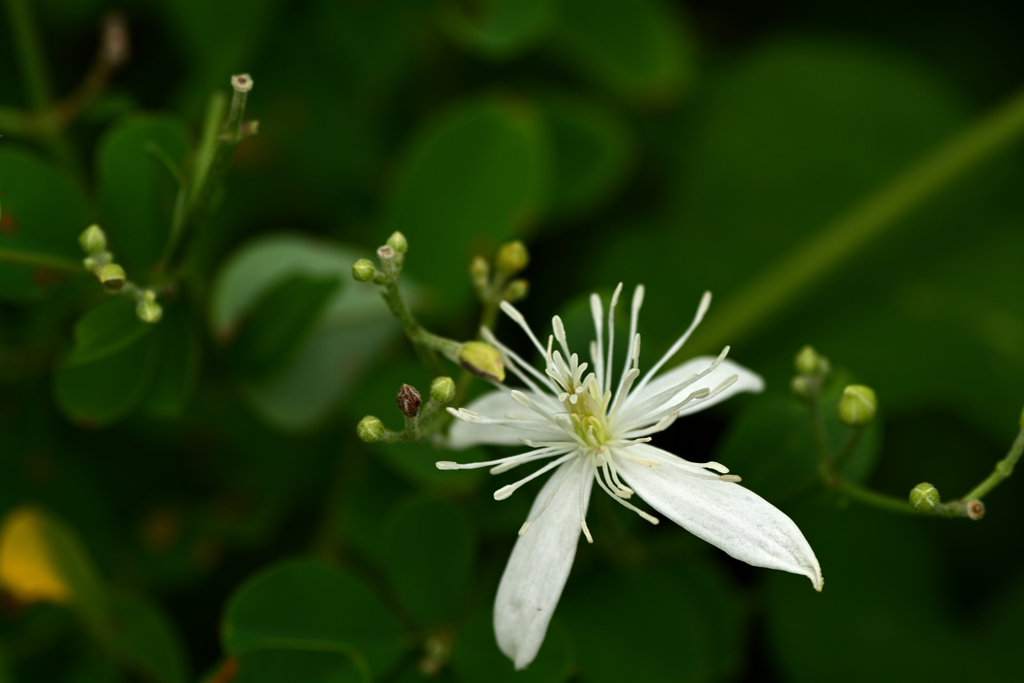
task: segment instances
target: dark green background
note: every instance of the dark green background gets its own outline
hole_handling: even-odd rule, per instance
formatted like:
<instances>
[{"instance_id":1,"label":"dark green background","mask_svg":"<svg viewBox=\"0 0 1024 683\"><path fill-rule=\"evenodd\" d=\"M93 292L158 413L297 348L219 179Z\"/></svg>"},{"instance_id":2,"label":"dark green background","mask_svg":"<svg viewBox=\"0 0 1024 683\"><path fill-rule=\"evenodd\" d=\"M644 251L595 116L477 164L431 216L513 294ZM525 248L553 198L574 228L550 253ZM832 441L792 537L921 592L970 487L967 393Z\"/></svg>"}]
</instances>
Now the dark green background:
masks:
<instances>
[{"instance_id":1,"label":"dark green background","mask_svg":"<svg viewBox=\"0 0 1024 683\"><path fill-rule=\"evenodd\" d=\"M426 446L365 446L353 427L368 412L399 428L393 397L403 381L427 390L430 379L374 294L349 279L349 266L400 229L410 241L405 280L417 314L435 331L461 340L473 336L478 314L466 270L469 259L516 237L529 244L531 296L519 306L539 331L560 311L574 340L588 340L585 295L645 283L643 366L681 334L705 288L715 292L707 326L759 276L1015 92L1022 82L1021 12L1007 2L962 3L664 2L657 0L246 0L124 0L133 56L102 95L66 131L71 161L33 137L0 130L1 248L24 248L78 260L77 234L98 219L130 277L144 283L166 239L174 188L168 173L140 147L150 141L187 168L207 98L236 72L253 74L248 113L261 132L236 151L220 209L196 237L196 259L157 327L143 330L87 276L58 275L0 262L0 514L30 502L65 520L92 557L122 626L105 646L62 607L5 603L0 612L0 682L212 681L225 656L238 657L237 682L420 681L429 658L440 681L1008 681L1018 677L1024 610L1021 482L1010 479L986 499L989 514L980 522L901 517L866 509L806 484L815 469L805 414L787 392L793 354L811 342L843 372L831 385L830 414L844 377L876 388L882 415L858 462L872 488L902 496L921 480L957 497L986 475L1015 435L1024 396L1024 169L1018 144L963 177L730 343L733 358L766 376L768 391L682 421L654 442L686 458L719 460L799 522L821 562L827 586L818 596L803 578L743 566L673 525L650 526L595 495L589 522L596 544L582 547L539 658L519 675L494 646L489 613L501 571L537 486L498 504L490 493L512 478L434 470L433 461L452 458ZM31 1L57 97L75 88L93 55L103 1ZM0 11L0 107L29 107L5 8ZM68 352L100 320L129 342ZM271 647L278 637L332 642L333 653ZM502 320L498 337L526 351L519 331ZM718 351L697 335L692 352ZM483 448L454 457L485 459Z\"/></svg>"}]
</instances>

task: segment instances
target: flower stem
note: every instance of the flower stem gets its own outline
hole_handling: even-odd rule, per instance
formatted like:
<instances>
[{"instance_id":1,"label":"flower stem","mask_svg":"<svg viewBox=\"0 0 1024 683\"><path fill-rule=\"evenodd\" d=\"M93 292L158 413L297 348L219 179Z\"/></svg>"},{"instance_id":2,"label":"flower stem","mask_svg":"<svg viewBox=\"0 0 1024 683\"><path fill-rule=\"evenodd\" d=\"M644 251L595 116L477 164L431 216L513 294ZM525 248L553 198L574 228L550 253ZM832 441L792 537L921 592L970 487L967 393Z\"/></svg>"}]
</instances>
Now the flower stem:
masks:
<instances>
[{"instance_id":1,"label":"flower stem","mask_svg":"<svg viewBox=\"0 0 1024 683\"><path fill-rule=\"evenodd\" d=\"M846 439L836 455L831 467L832 471L842 474L843 470L862 440L865 430L864 428L852 427L848 433Z\"/></svg>"},{"instance_id":2,"label":"flower stem","mask_svg":"<svg viewBox=\"0 0 1024 683\"><path fill-rule=\"evenodd\" d=\"M0 247L0 261L15 263L57 270L61 270L78 274L85 272L81 262L58 256L8 249Z\"/></svg>"},{"instance_id":3,"label":"flower stem","mask_svg":"<svg viewBox=\"0 0 1024 683\"><path fill-rule=\"evenodd\" d=\"M779 312L823 279L837 271L843 264L877 238L895 226L908 214L980 165L991 156L1024 135L1024 91L1020 91L1005 103L904 173L851 211L825 227L817 236L784 258L735 296L725 310L708 322L699 334L699 348L718 349L726 343L746 336L766 322L777 317Z\"/></svg>"},{"instance_id":4,"label":"flower stem","mask_svg":"<svg viewBox=\"0 0 1024 683\"><path fill-rule=\"evenodd\" d=\"M997 463L992 473L983 481L963 497L963 500L979 500L989 493L995 487L1012 474L1015 465L1024 451L1024 429L1021 429L1005 458Z\"/></svg>"}]
</instances>

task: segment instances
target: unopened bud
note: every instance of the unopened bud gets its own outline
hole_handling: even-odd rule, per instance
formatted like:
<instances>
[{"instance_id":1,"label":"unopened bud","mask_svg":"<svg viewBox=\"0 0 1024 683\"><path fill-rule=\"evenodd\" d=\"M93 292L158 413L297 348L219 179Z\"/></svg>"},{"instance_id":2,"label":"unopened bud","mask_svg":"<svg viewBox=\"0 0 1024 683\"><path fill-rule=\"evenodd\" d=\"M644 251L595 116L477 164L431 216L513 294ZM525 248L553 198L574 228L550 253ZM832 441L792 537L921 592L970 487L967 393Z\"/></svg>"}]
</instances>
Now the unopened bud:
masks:
<instances>
[{"instance_id":1,"label":"unopened bud","mask_svg":"<svg viewBox=\"0 0 1024 683\"><path fill-rule=\"evenodd\" d=\"M932 512L940 503L940 495L938 490L930 483L923 482L914 487L909 494L909 502L914 509L920 512Z\"/></svg>"},{"instance_id":2,"label":"unopened bud","mask_svg":"<svg viewBox=\"0 0 1024 683\"><path fill-rule=\"evenodd\" d=\"M524 299L528 294L529 288L528 281L524 279L518 279L511 282L506 288L503 294L503 299L511 303L515 303Z\"/></svg>"},{"instance_id":3,"label":"unopened bud","mask_svg":"<svg viewBox=\"0 0 1024 683\"><path fill-rule=\"evenodd\" d=\"M434 379L431 384L430 393L431 399L440 404L446 404L453 400L456 390L455 384L451 377L443 376Z\"/></svg>"},{"instance_id":4,"label":"unopened bud","mask_svg":"<svg viewBox=\"0 0 1024 683\"><path fill-rule=\"evenodd\" d=\"M828 369L828 365L827 360L820 356L812 346L808 345L800 350L796 356L794 364L797 374L805 376L816 376L827 373Z\"/></svg>"},{"instance_id":5,"label":"unopened bud","mask_svg":"<svg viewBox=\"0 0 1024 683\"><path fill-rule=\"evenodd\" d=\"M144 322L151 324L157 323L162 317L163 311L161 306L153 300L144 299L136 305L136 313L138 318Z\"/></svg>"},{"instance_id":6,"label":"unopened bud","mask_svg":"<svg viewBox=\"0 0 1024 683\"><path fill-rule=\"evenodd\" d=\"M523 242L517 240L505 244L499 249L495 259L495 267L498 273L505 276L513 275L524 269L529 264L529 254Z\"/></svg>"},{"instance_id":7,"label":"unopened bud","mask_svg":"<svg viewBox=\"0 0 1024 683\"><path fill-rule=\"evenodd\" d=\"M408 248L408 242L404 235L400 232L396 230L388 239L386 243L389 246L398 254L403 254L407 252Z\"/></svg>"},{"instance_id":8,"label":"unopened bud","mask_svg":"<svg viewBox=\"0 0 1024 683\"><path fill-rule=\"evenodd\" d=\"M357 435L363 442L370 443L374 443L380 441L384 434L385 430L384 426L380 419L371 415L367 415L357 424Z\"/></svg>"},{"instance_id":9,"label":"unopened bud","mask_svg":"<svg viewBox=\"0 0 1024 683\"><path fill-rule=\"evenodd\" d=\"M99 266L97 259L91 256L83 258L83 265L86 269L91 271L95 271Z\"/></svg>"},{"instance_id":10,"label":"unopened bud","mask_svg":"<svg viewBox=\"0 0 1024 683\"><path fill-rule=\"evenodd\" d=\"M807 377L800 375L792 377L791 384L791 391L798 397L805 400L811 398L811 391L810 384Z\"/></svg>"},{"instance_id":11,"label":"unopened bud","mask_svg":"<svg viewBox=\"0 0 1024 683\"><path fill-rule=\"evenodd\" d=\"M981 519L985 513L985 507L982 501L976 499L968 502L966 506L967 515L971 519L976 521Z\"/></svg>"},{"instance_id":12,"label":"unopened bud","mask_svg":"<svg viewBox=\"0 0 1024 683\"><path fill-rule=\"evenodd\" d=\"M95 273L97 278L107 291L115 292L121 289L125 283L126 279L126 275L124 269L119 265L115 263L109 263L97 269Z\"/></svg>"},{"instance_id":13,"label":"unopened bud","mask_svg":"<svg viewBox=\"0 0 1024 683\"><path fill-rule=\"evenodd\" d=\"M352 275L355 280L361 282L366 282L372 279L376 270L374 265L369 259L361 258L354 263L352 267Z\"/></svg>"},{"instance_id":14,"label":"unopened bud","mask_svg":"<svg viewBox=\"0 0 1024 683\"><path fill-rule=\"evenodd\" d=\"M490 268L486 260L482 257L478 255L473 258L469 270L470 276L475 286L479 289L486 287L490 274Z\"/></svg>"},{"instance_id":15,"label":"unopened bud","mask_svg":"<svg viewBox=\"0 0 1024 683\"><path fill-rule=\"evenodd\" d=\"M472 341L464 343L458 357L460 365L478 377L495 380L502 383L505 378L505 371L501 355L496 348L484 342Z\"/></svg>"},{"instance_id":16,"label":"unopened bud","mask_svg":"<svg viewBox=\"0 0 1024 683\"><path fill-rule=\"evenodd\" d=\"M104 231L96 224L90 226L80 234L79 241L82 248L85 252L91 256L98 254L106 250L107 246L107 240Z\"/></svg>"},{"instance_id":17,"label":"unopened bud","mask_svg":"<svg viewBox=\"0 0 1024 683\"><path fill-rule=\"evenodd\" d=\"M395 251L391 246L386 244L378 248L377 253L378 257L383 261L388 261L393 260L396 254Z\"/></svg>"},{"instance_id":18,"label":"unopened bud","mask_svg":"<svg viewBox=\"0 0 1024 683\"><path fill-rule=\"evenodd\" d=\"M410 385L403 383L396 397L396 403L403 414L409 418L415 418L419 413L422 402L421 396L418 390Z\"/></svg>"},{"instance_id":19,"label":"unopened bud","mask_svg":"<svg viewBox=\"0 0 1024 683\"><path fill-rule=\"evenodd\" d=\"M841 422L847 426L856 428L865 427L873 421L877 412L878 405L875 393L871 388L863 385L849 385L844 390L838 405L838 413Z\"/></svg>"},{"instance_id":20,"label":"unopened bud","mask_svg":"<svg viewBox=\"0 0 1024 683\"><path fill-rule=\"evenodd\" d=\"M253 80L249 74L232 75L231 82L232 86L235 91L241 93L248 93L253 88Z\"/></svg>"}]
</instances>

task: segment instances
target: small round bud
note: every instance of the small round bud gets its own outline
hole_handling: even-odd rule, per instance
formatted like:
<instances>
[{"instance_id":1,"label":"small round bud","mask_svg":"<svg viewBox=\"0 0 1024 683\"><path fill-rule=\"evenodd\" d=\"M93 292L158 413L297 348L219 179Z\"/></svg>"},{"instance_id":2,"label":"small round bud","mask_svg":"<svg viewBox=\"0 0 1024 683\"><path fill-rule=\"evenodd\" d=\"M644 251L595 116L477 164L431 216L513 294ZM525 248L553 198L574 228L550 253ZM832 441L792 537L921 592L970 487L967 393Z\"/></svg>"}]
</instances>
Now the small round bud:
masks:
<instances>
[{"instance_id":1,"label":"small round bud","mask_svg":"<svg viewBox=\"0 0 1024 683\"><path fill-rule=\"evenodd\" d=\"M932 484L924 482L917 485L909 494L909 502L914 509L920 512L932 512L939 504L941 499L939 492Z\"/></svg>"},{"instance_id":2,"label":"small round bud","mask_svg":"<svg viewBox=\"0 0 1024 683\"><path fill-rule=\"evenodd\" d=\"M865 427L874 420L878 407L877 399L874 391L869 387L862 385L849 385L844 390L838 405L838 413L841 422L849 427Z\"/></svg>"},{"instance_id":3,"label":"small round bud","mask_svg":"<svg viewBox=\"0 0 1024 683\"><path fill-rule=\"evenodd\" d=\"M495 380L502 383L505 378L505 371L501 355L496 348L484 342L472 341L464 343L458 357L460 365L478 377Z\"/></svg>"},{"instance_id":4,"label":"small round bud","mask_svg":"<svg viewBox=\"0 0 1024 683\"><path fill-rule=\"evenodd\" d=\"M791 381L791 391L798 397L805 400L810 398L811 394L810 384L807 377L800 375L793 377Z\"/></svg>"},{"instance_id":5,"label":"small round bud","mask_svg":"<svg viewBox=\"0 0 1024 683\"><path fill-rule=\"evenodd\" d=\"M524 279L516 279L507 286L503 294L503 299L511 303L515 303L524 299L528 296L529 286L528 281Z\"/></svg>"},{"instance_id":6,"label":"small round bud","mask_svg":"<svg viewBox=\"0 0 1024 683\"><path fill-rule=\"evenodd\" d=\"M366 282L372 279L376 270L374 265L369 259L361 258L354 263L352 267L352 275L355 280L361 282Z\"/></svg>"},{"instance_id":7,"label":"small round bud","mask_svg":"<svg viewBox=\"0 0 1024 683\"><path fill-rule=\"evenodd\" d=\"M144 322L151 324L157 323L162 317L163 311L161 306L154 301L144 299L137 304L136 309L137 317Z\"/></svg>"},{"instance_id":8,"label":"small round bud","mask_svg":"<svg viewBox=\"0 0 1024 683\"><path fill-rule=\"evenodd\" d=\"M434 379L431 384L430 393L431 399L440 404L446 404L453 400L456 390L455 384L451 377L443 376Z\"/></svg>"},{"instance_id":9,"label":"small round bud","mask_svg":"<svg viewBox=\"0 0 1024 683\"><path fill-rule=\"evenodd\" d=\"M475 286L479 289L486 287L490 274L490 268L486 260L479 255L474 257L471 262L469 270L470 276Z\"/></svg>"},{"instance_id":10,"label":"small round bud","mask_svg":"<svg viewBox=\"0 0 1024 683\"><path fill-rule=\"evenodd\" d=\"M86 269L91 271L95 271L99 266L97 259L91 256L83 258L83 265Z\"/></svg>"},{"instance_id":11,"label":"small round bud","mask_svg":"<svg viewBox=\"0 0 1024 683\"><path fill-rule=\"evenodd\" d=\"M985 507L982 501L976 499L968 502L966 508L968 517L974 521L981 519L985 513Z\"/></svg>"},{"instance_id":12,"label":"small round bud","mask_svg":"<svg viewBox=\"0 0 1024 683\"><path fill-rule=\"evenodd\" d=\"M396 230L388 239L386 243L389 246L398 254L403 254L407 252L408 248L408 242L404 235L400 232Z\"/></svg>"},{"instance_id":13,"label":"small round bud","mask_svg":"<svg viewBox=\"0 0 1024 683\"><path fill-rule=\"evenodd\" d=\"M827 361L817 353L813 346L807 345L800 350L796 356L794 364L797 374L805 376L816 376L827 371Z\"/></svg>"},{"instance_id":14,"label":"small round bud","mask_svg":"<svg viewBox=\"0 0 1024 683\"><path fill-rule=\"evenodd\" d=\"M98 254L106 250L107 246L107 240L104 232L99 226L94 224L88 227L79 237L79 241L82 248L85 252L91 256Z\"/></svg>"},{"instance_id":15,"label":"small round bud","mask_svg":"<svg viewBox=\"0 0 1024 683\"><path fill-rule=\"evenodd\" d=\"M118 291L124 286L126 279L126 275L124 269L119 265L115 263L109 263L97 269L95 273L97 278L107 291L114 292Z\"/></svg>"},{"instance_id":16,"label":"small round bud","mask_svg":"<svg viewBox=\"0 0 1024 683\"><path fill-rule=\"evenodd\" d=\"M374 416L367 415L357 424L357 435L363 442L370 443L374 443L380 441L385 432L384 426L380 419Z\"/></svg>"},{"instance_id":17,"label":"small round bud","mask_svg":"<svg viewBox=\"0 0 1024 683\"><path fill-rule=\"evenodd\" d=\"M523 242L517 240L506 244L499 249L495 259L495 267L498 273L507 276L513 275L524 269L529 264L529 254Z\"/></svg>"},{"instance_id":18,"label":"small round bud","mask_svg":"<svg viewBox=\"0 0 1024 683\"><path fill-rule=\"evenodd\" d=\"M403 414L409 418L415 418L419 413L422 403L422 399L418 390L410 385L403 383L396 397L396 403Z\"/></svg>"}]
</instances>

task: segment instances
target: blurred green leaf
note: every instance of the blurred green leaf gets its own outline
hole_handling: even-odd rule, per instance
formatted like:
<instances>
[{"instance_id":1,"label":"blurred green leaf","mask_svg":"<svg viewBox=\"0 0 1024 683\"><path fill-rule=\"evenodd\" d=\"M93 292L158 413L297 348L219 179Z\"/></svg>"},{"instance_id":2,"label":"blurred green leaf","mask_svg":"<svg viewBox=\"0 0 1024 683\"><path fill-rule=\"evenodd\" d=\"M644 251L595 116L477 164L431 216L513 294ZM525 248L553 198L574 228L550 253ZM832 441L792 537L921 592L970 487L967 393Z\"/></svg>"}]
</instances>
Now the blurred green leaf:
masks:
<instances>
[{"instance_id":1,"label":"blurred green leaf","mask_svg":"<svg viewBox=\"0 0 1024 683\"><path fill-rule=\"evenodd\" d=\"M295 278L324 282L331 280L339 283L308 337L277 372L257 382L245 382L242 392L248 403L273 426L290 431L304 431L313 427L326 417L337 402L352 386L353 382L398 329L372 284L353 282L350 268L358 257L357 252L296 235L276 235L257 239L240 248L225 262L215 279L209 311L209 320L214 337L226 342L238 334L243 321L265 297L288 280ZM281 348L287 349L293 340L283 336ZM273 318L268 318L268 325L277 325Z\"/></svg>"},{"instance_id":2,"label":"blurred green leaf","mask_svg":"<svg viewBox=\"0 0 1024 683\"><path fill-rule=\"evenodd\" d=\"M361 680L353 675L353 666L366 680L387 670L396 660L403 648L403 636L399 624L384 604L360 581L348 574L324 565L308 561L295 560L280 564L253 577L234 594L225 611L222 634L225 651L238 658L240 676L236 681L279 681L283 671L290 671L289 679L301 683L328 680L331 675L344 675L343 680Z\"/></svg>"},{"instance_id":3,"label":"blurred green leaf","mask_svg":"<svg viewBox=\"0 0 1024 683\"><path fill-rule=\"evenodd\" d=\"M553 172L551 183L551 213L558 216L574 216L591 211L610 200L632 171L636 152L632 131L621 119L609 110L588 101L559 94L552 94L542 98L552 148Z\"/></svg>"},{"instance_id":4,"label":"blurred green leaf","mask_svg":"<svg viewBox=\"0 0 1024 683\"><path fill-rule=\"evenodd\" d=\"M970 669L951 615L946 613L945 589L934 554L917 530L918 525L933 524L935 520L896 516L853 506L844 515L832 517L826 526L801 525L822 565L826 588L819 594L812 590L804 579L774 571L769 575L767 621L770 641L785 678L796 683L827 680L839 683L862 681L877 676L880 671L893 680L911 679L958 680L969 678Z\"/></svg>"},{"instance_id":5,"label":"blurred green leaf","mask_svg":"<svg viewBox=\"0 0 1024 683\"><path fill-rule=\"evenodd\" d=\"M671 573L663 569L648 569L632 574L614 574L604 570L581 589L573 589L564 597L560 612L573 636L581 676L590 683L602 683L627 680L642 680L648 682L713 681L733 672L734 663L741 660L741 610L738 597L714 573L702 571L692 561L675 566ZM609 607L624 606L629 618L609 618ZM634 657L622 657L623 652L639 653Z\"/></svg>"},{"instance_id":6,"label":"blurred green leaf","mask_svg":"<svg viewBox=\"0 0 1024 683\"><path fill-rule=\"evenodd\" d=\"M552 27L557 14L557 4L549 0L449 0L440 7L440 24L451 37L466 47L484 56L496 59L508 59L529 49L538 43Z\"/></svg>"},{"instance_id":7,"label":"blurred green leaf","mask_svg":"<svg viewBox=\"0 0 1024 683\"><path fill-rule=\"evenodd\" d=\"M135 343L154 327L143 322L136 315L134 303L125 298L120 297L89 310L76 324L74 330L75 342L71 352L64 362L66 367L92 363L124 349Z\"/></svg>"},{"instance_id":8,"label":"blurred green leaf","mask_svg":"<svg viewBox=\"0 0 1024 683\"><path fill-rule=\"evenodd\" d=\"M160 345L161 356L151 388L144 402L144 411L159 417L170 418L180 416L186 402L197 384L200 367L200 342L198 333L181 305L165 305L163 319L154 332L161 338Z\"/></svg>"},{"instance_id":9,"label":"blurred green leaf","mask_svg":"<svg viewBox=\"0 0 1024 683\"><path fill-rule=\"evenodd\" d=\"M565 628L557 617L552 621L536 659L524 670L516 671L511 660L498 649L495 639L491 608L491 602L486 602L487 609L471 619L458 630L452 658L452 668L458 679L464 683L483 681L490 683L558 683L567 679L572 672L573 662L571 640Z\"/></svg>"},{"instance_id":10,"label":"blurred green leaf","mask_svg":"<svg viewBox=\"0 0 1024 683\"><path fill-rule=\"evenodd\" d=\"M257 379L267 376L292 359L317 326L326 306L331 302L341 282L336 278L317 278L297 275L281 281L262 295L245 321L241 331L228 350L231 360L244 375Z\"/></svg>"},{"instance_id":11,"label":"blurred green leaf","mask_svg":"<svg viewBox=\"0 0 1024 683\"><path fill-rule=\"evenodd\" d=\"M35 154L4 143L0 153L0 176L3 180L2 212L0 216L0 299L23 300L37 298L46 292L47 286L60 281L60 271L78 269L83 257L76 237L87 227L91 213L83 193L67 176L39 159ZM34 264L54 264L49 268L23 264L27 258Z\"/></svg>"},{"instance_id":12,"label":"blurred green leaf","mask_svg":"<svg viewBox=\"0 0 1024 683\"><path fill-rule=\"evenodd\" d=\"M531 103L510 96L494 95L472 99L451 109L421 130L410 144L388 200L385 223L386 233L402 231L410 242L405 268L450 301L454 296L468 294L470 287L467 269L473 251L484 246L480 241L483 234L491 247L532 227L543 215L548 183L548 152L541 118Z\"/></svg>"},{"instance_id":13,"label":"blurred green leaf","mask_svg":"<svg viewBox=\"0 0 1024 683\"><path fill-rule=\"evenodd\" d=\"M137 280L156 263L165 248L170 232L172 216L179 185L165 164L172 164L180 170L189 148L187 129L178 119L167 116L133 116L117 124L103 135L97 153L98 201L103 229L107 232L110 249L132 278Z\"/></svg>"},{"instance_id":14,"label":"blurred green leaf","mask_svg":"<svg viewBox=\"0 0 1024 683\"><path fill-rule=\"evenodd\" d=\"M145 334L132 344L92 362L69 366L58 363L53 380L55 399L58 406L70 419L80 425L94 427L105 426L127 415L144 399L156 372L160 357L160 336L153 334Z\"/></svg>"},{"instance_id":15,"label":"blurred green leaf","mask_svg":"<svg viewBox=\"0 0 1024 683\"><path fill-rule=\"evenodd\" d=\"M561 18L553 38L556 51L585 76L625 98L639 104L659 104L676 99L690 84L694 77L693 43L675 7L659 0L563 0Z\"/></svg>"},{"instance_id":16,"label":"blurred green leaf","mask_svg":"<svg viewBox=\"0 0 1024 683\"><path fill-rule=\"evenodd\" d=\"M457 508L436 499L417 498L409 501L396 510L388 523L383 542L383 553L387 574L394 587L396 597L412 616L424 624L435 625L451 620L459 611L467 597L474 553L474 539L471 524Z\"/></svg>"},{"instance_id":17,"label":"blurred green leaf","mask_svg":"<svg viewBox=\"0 0 1024 683\"><path fill-rule=\"evenodd\" d=\"M742 477L744 485L774 503L785 503L820 488L817 454L813 438L808 408L796 397L784 394L780 391L755 398L735 418L718 446L714 458ZM882 442L880 417L866 431L854 453L843 469L844 478L859 483L866 481L875 467ZM821 403L832 452L836 454L851 431L838 420L837 405L843 388L852 382L846 373L838 372L826 382Z\"/></svg>"},{"instance_id":18,"label":"blurred green leaf","mask_svg":"<svg viewBox=\"0 0 1024 683\"><path fill-rule=\"evenodd\" d=\"M187 679L187 667L182 645L172 626L160 609L146 598L118 591L112 591L108 596L108 613L109 627L107 644L117 660L127 668L138 673L145 680L154 683L184 683Z\"/></svg>"}]
</instances>

